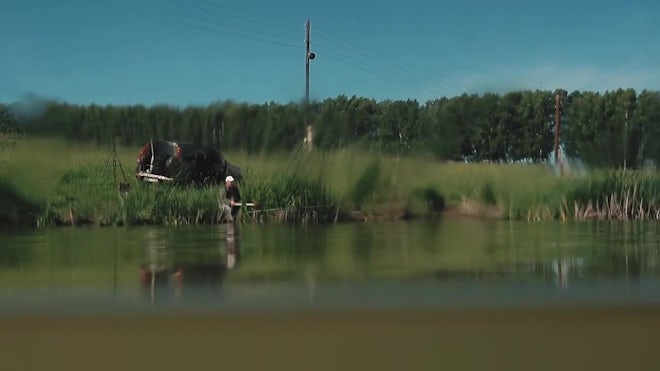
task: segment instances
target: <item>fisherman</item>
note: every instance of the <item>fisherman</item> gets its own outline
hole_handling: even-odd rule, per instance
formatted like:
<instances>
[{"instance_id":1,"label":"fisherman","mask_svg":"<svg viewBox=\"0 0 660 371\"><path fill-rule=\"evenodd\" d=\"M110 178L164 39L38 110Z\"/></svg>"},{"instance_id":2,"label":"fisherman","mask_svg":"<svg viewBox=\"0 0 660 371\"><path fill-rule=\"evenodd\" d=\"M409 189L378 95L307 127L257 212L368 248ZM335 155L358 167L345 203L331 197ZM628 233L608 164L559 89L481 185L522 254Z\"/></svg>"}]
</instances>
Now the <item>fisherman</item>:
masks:
<instances>
[{"instance_id":1,"label":"fisherman","mask_svg":"<svg viewBox=\"0 0 660 371\"><path fill-rule=\"evenodd\" d=\"M241 199L240 192L237 186L233 177L230 175L225 178L225 197L228 201L228 205L226 204L224 205L225 213L227 216L229 221L231 222L235 221L238 216L240 209L240 205Z\"/></svg>"}]
</instances>

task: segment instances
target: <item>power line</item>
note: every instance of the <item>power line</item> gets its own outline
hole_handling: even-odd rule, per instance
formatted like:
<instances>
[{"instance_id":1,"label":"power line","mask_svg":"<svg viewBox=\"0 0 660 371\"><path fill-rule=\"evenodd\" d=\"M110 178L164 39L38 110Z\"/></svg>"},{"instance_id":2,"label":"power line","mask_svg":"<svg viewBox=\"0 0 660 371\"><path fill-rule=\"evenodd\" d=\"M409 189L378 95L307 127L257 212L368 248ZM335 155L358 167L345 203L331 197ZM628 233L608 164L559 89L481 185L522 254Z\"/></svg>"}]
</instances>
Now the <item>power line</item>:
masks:
<instances>
[{"instance_id":1,"label":"power line","mask_svg":"<svg viewBox=\"0 0 660 371\"><path fill-rule=\"evenodd\" d=\"M267 26L286 30L293 31L293 27L279 25L257 20L226 12L222 12L202 6L193 4L187 4L179 1L171 0L168 2L175 4L194 9L210 14L227 17L233 20L237 20L241 22L255 24L261 26ZM285 35L280 33L276 35L281 38L292 40L300 40L300 38L289 35L291 34ZM203 0L196 0L197 2L203 4L216 5L218 4ZM246 32L253 32L255 31L242 29ZM271 31L269 34L273 34Z\"/></svg>"},{"instance_id":2,"label":"power line","mask_svg":"<svg viewBox=\"0 0 660 371\"><path fill-rule=\"evenodd\" d=\"M389 79L393 75L399 76L409 82L411 76L404 76L403 72L408 75L413 74L415 80L433 81L446 85L456 87L456 85L437 79L433 73L429 71L408 63L400 62L386 54L363 46L335 35L323 28L315 27L319 29L317 37L331 45L334 44L345 49L347 45L355 52L356 56L366 58L370 63L362 61L350 55L343 54L321 44L319 48L344 58L352 66L358 64L370 70L375 69L385 73ZM221 16L238 21L287 30L293 30L292 22L299 23L287 18L270 15L249 10L218 1L204 0L193 0L199 4L204 5L187 4L177 0L169 0L168 2L191 9ZM298 42L298 38L290 35L273 32L266 32L237 26L223 22L211 21L207 19L177 14L175 17L188 19L189 23L177 23L186 27L191 27L220 34L288 47L299 47L287 42L289 41ZM286 20L286 25L252 19L236 14L236 11L269 20ZM238 34L200 26L196 23L200 23L253 35ZM272 37L287 41L269 41ZM234 12L218 11L221 9L229 9Z\"/></svg>"},{"instance_id":3,"label":"power line","mask_svg":"<svg viewBox=\"0 0 660 371\"><path fill-rule=\"evenodd\" d=\"M146 13L144 15L159 23L173 24L172 22L180 26L191 28L240 39L245 39L278 46L300 49L302 45L295 45L291 43L282 42L277 40L272 40L247 34L231 32L207 26L210 25L242 32L249 32L254 34L279 37L283 36L252 30L248 30L243 28L209 21L201 18L178 14L164 14ZM101 0L91 0L97 4L115 10L123 15L130 14L135 14L135 10L140 10L134 6L123 4L117 7L117 3L111 3ZM171 17L180 18L170 21ZM283 37L289 40L293 40L293 38L289 38ZM187 22L182 22L181 19L189 21Z\"/></svg>"},{"instance_id":4,"label":"power line","mask_svg":"<svg viewBox=\"0 0 660 371\"><path fill-rule=\"evenodd\" d=\"M400 83L419 89L423 89L425 88L413 82L404 79L400 79L396 77L392 77L388 72L383 73L375 70L343 59L332 54L323 54L319 56L322 58L326 57L335 61L343 64L360 70L380 77L385 77L390 80L398 81Z\"/></svg>"},{"instance_id":5,"label":"power line","mask_svg":"<svg viewBox=\"0 0 660 371\"><path fill-rule=\"evenodd\" d=\"M300 24L304 24L304 22L299 20L291 20L283 17L279 17L256 12L229 5L225 3L213 1L205 0L194 0L194 1L212 6L219 8L229 9L247 14L254 16L273 20L277 20L277 19L286 21L286 25L276 24L261 21L257 21L247 18L239 16L233 15L236 18L244 20L248 22L256 23L262 25L293 31L299 31L289 24L293 23Z\"/></svg>"},{"instance_id":6,"label":"power line","mask_svg":"<svg viewBox=\"0 0 660 371\"><path fill-rule=\"evenodd\" d=\"M365 62L357 60L347 55L333 50L318 44L315 48L316 48L322 51L325 50L329 55L333 54L351 62L354 64L358 64L367 69L372 70L376 70L380 71L384 73L389 77L393 76L391 75L397 76L406 80L411 80L403 75L399 73L387 70L378 66L371 65Z\"/></svg>"},{"instance_id":7,"label":"power line","mask_svg":"<svg viewBox=\"0 0 660 371\"><path fill-rule=\"evenodd\" d=\"M315 48L321 51L327 52L329 54L323 54L334 60L346 65L377 75L384 77L388 79L397 81L401 83L421 90L425 90L429 92L435 92L440 93L439 89L426 86L424 86L424 82L428 81L429 79L422 77L416 76L416 79L411 78L409 75L403 74L399 71L395 71L354 58L347 54L339 52L333 49L328 48L323 45L317 45Z\"/></svg>"},{"instance_id":8,"label":"power line","mask_svg":"<svg viewBox=\"0 0 660 371\"><path fill-rule=\"evenodd\" d=\"M261 35L270 36L278 38L281 38L285 40L296 40L292 38L280 35L272 34L264 32L242 28L217 22L213 22L202 18L185 15L176 14L174 17L183 18L191 21L200 22L208 25L217 26L237 31L256 34Z\"/></svg>"},{"instance_id":9,"label":"power line","mask_svg":"<svg viewBox=\"0 0 660 371\"><path fill-rule=\"evenodd\" d=\"M388 65L397 69L411 73L420 74L424 80L431 80L448 86L457 87L457 85L437 78L435 73L430 71L408 63L398 61L384 53L365 47L353 42L334 35L328 31L320 29L317 37L332 43L333 42L339 45L337 41L333 41L332 38L355 49L358 49L358 53L381 64Z\"/></svg>"},{"instance_id":10,"label":"power line","mask_svg":"<svg viewBox=\"0 0 660 371\"><path fill-rule=\"evenodd\" d=\"M386 59L394 63L399 64L408 68L419 72L433 74L433 72L405 62L401 62L393 58L386 54L364 46L358 44L338 36L330 32L323 29L319 28L320 35L317 37L324 37L337 40L355 48L360 49L366 52L365 55L369 54L373 54Z\"/></svg>"},{"instance_id":11,"label":"power line","mask_svg":"<svg viewBox=\"0 0 660 371\"><path fill-rule=\"evenodd\" d=\"M333 35L326 31L321 31L319 38L331 44L341 45L331 39L336 39L347 45L362 50L357 54L367 58L368 62L357 59L349 53L342 53L322 44L314 47L327 53L326 56L330 59L353 68L372 74L377 75L423 90L431 90L427 87L421 86L418 80L426 81L435 79L423 75L419 72L424 70L408 64L408 68L402 67L400 62L384 54ZM250 40L266 44L298 49L303 47L303 42L298 45L271 39L278 38L288 41L298 40L292 36L246 28L193 16L181 14L182 8L178 7L168 9L178 14L161 14L158 20L162 22L162 18L179 18L173 22L182 27L192 28L234 38ZM197 12L203 12L221 15L232 19L289 30L289 25L285 26L274 23L260 21L230 13L222 13L197 5L185 4L175 0L169 0L169 2ZM199 3L234 9L260 17L275 19L286 19L249 11L208 0L193 0ZM111 8L118 9L115 3L111 4L101 0L92 0L95 2ZM158 18L158 14L152 13L146 15L152 18ZM131 14L135 14L135 7L131 7ZM409 74L413 73L415 78L411 79ZM403 74L405 71L408 75Z\"/></svg>"},{"instance_id":12,"label":"power line","mask_svg":"<svg viewBox=\"0 0 660 371\"><path fill-rule=\"evenodd\" d=\"M409 64L403 64L409 67L402 67L402 64L394 59L382 53L359 45L355 43L333 35L329 32L321 29L321 33L316 36L336 45L338 43L332 39L338 40L353 47L361 50L360 53L368 58L373 60L379 64L395 68L402 71L411 72L417 75L423 72L424 76L416 77L421 80L432 80L444 84L455 86L455 85L439 80L431 72ZM300 23L296 20L293 20L289 18L273 16L273 15L256 12L228 4L222 1L202 0L194 0L195 2L219 8L227 9L271 20L284 20L286 25L271 23L252 19L241 16L234 13L227 14L223 12L222 13L206 8L191 6L201 10L216 14L228 15L233 18L252 23L288 30L292 30L291 23ZM392 72L360 61L359 63L367 65L370 68L375 68L390 74L395 74L403 78L408 78L398 73ZM269 36L274 36L283 38L289 40L294 40L292 37L269 34ZM334 53L354 61L358 61L351 57L336 52ZM377 54L380 58L372 56ZM249 30L241 29L246 32Z\"/></svg>"},{"instance_id":13,"label":"power line","mask_svg":"<svg viewBox=\"0 0 660 371\"><path fill-rule=\"evenodd\" d=\"M205 31L211 32L222 35L234 37L234 38L247 39L264 43L269 44L292 48L299 49L303 46L298 46L291 44L271 40L266 40L248 35L243 35L219 30L201 25L192 24L181 22L175 21L178 25L186 27L194 28Z\"/></svg>"}]
</instances>

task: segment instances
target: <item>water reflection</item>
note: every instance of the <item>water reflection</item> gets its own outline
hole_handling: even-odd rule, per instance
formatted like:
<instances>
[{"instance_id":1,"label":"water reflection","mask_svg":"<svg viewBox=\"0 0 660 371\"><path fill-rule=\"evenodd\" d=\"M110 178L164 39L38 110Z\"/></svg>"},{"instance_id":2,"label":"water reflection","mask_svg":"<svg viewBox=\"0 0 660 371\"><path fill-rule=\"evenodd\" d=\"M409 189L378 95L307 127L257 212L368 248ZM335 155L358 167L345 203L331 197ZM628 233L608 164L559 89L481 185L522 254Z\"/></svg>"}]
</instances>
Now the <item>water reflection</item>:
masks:
<instances>
[{"instance_id":1,"label":"water reflection","mask_svg":"<svg viewBox=\"0 0 660 371\"><path fill-rule=\"evenodd\" d=\"M233 269L240 260L241 259L240 252L240 225L233 223L228 223L226 226L226 238L227 242L226 247L227 251L226 256L226 267L229 269Z\"/></svg>"},{"instance_id":2,"label":"water reflection","mask_svg":"<svg viewBox=\"0 0 660 371\"><path fill-rule=\"evenodd\" d=\"M238 225L230 223L219 227L217 237L214 245L206 245L202 247L174 243L166 230L156 228L147 230L144 236L144 257L143 262L140 266L140 281L143 295L154 305L160 302L182 301L186 299L186 294L190 293L193 297L202 289L207 293L221 289L229 271L239 266L242 259L240 245L240 229Z\"/></svg>"},{"instance_id":3,"label":"water reflection","mask_svg":"<svg viewBox=\"0 0 660 371\"><path fill-rule=\"evenodd\" d=\"M0 236L0 304L11 301L7 296L37 293L68 299L93 294L110 300L135 300L138 291L140 304L196 303L204 297L223 303L248 295L280 298L273 288L290 287L305 302L325 302L329 288L347 288L365 286L376 288L395 283L412 287L427 285L438 288L467 284L483 287L494 285L567 291L596 284L640 285L660 277L660 230L657 223L528 223L463 220L442 220L434 223L383 223L318 226L225 225L206 227L165 229L161 227L62 229L38 231L30 235ZM403 293L392 292L393 300Z\"/></svg>"}]
</instances>

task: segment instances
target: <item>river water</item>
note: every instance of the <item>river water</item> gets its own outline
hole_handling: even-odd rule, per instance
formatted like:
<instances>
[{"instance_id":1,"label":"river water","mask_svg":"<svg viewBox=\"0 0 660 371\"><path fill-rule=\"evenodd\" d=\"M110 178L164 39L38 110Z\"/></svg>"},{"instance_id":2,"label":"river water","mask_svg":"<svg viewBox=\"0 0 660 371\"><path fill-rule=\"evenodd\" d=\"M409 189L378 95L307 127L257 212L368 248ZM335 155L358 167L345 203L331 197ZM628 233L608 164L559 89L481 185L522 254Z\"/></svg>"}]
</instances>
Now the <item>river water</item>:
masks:
<instances>
[{"instance_id":1,"label":"river water","mask_svg":"<svg viewBox=\"0 0 660 371\"><path fill-rule=\"evenodd\" d=\"M0 359L1 369L42 369L56 365L64 369L130 369L139 364L151 369L186 369L191 363L215 370L219 366L249 369L441 369L659 369L654 347L660 340L660 228L658 222L552 222L536 223L444 218L437 221L391 222L299 226L259 225L184 227L70 228L32 230L0 235L0 330L0 349L7 350ZM37 349L43 357L29 356Z\"/></svg>"},{"instance_id":2,"label":"river water","mask_svg":"<svg viewBox=\"0 0 660 371\"><path fill-rule=\"evenodd\" d=\"M206 310L271 310L310 308L328 309L357 308L420 308L457 306L547 305L651 303L660 300L660 291L656 290L660 276L660 229L657 222L540 223L466 220L443 220L432 222L410 222L308 226L219 225L210 227L178 228L159 227L50 229L0 236L0 310L41 310L168 310L180 308Z\"/></svg>"}]
</instances>

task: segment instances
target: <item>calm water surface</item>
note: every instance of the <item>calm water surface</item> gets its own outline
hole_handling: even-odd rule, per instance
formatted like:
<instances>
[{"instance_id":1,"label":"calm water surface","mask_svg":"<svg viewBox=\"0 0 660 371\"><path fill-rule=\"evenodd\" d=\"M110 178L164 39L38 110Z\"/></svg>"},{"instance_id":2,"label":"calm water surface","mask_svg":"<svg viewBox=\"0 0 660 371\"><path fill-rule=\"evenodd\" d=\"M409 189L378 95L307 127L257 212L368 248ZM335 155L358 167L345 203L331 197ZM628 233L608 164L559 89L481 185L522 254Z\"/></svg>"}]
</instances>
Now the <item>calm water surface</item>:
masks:
<instances>
[{"instance_id":1,"label":"calm water surface","mask_svg":"<svg viewBox=\"0 0 660 371\"><path fill-rule=\"evenodd\" d=\"M243 225L231 231L226 225L198 228L180 228L52 229L0 236L0 370L189 370L434 370L659 370L657 345L660 341L659 230L657 223L519 223L466 220L444 220L436 222L380 223L298 227Z\"/></svg>"},{"instance_id":2,"label":"calm water surface","mask_svg":"<svg viewBox=\"0 0 660 371\"><path fill-rule=\"evenodd\" d=\"M354 309L518 306L522 305L651 304L660 302L660 229L657 222L541 223L464 220L442 220L434 222L404 222L295 227L250 225L184 228L158 227L52 229L0 235L0 309L6 313L30 311L86 311L221 310L261 311L303 308L336 309Z\"/></svg>"}]
</instances>

